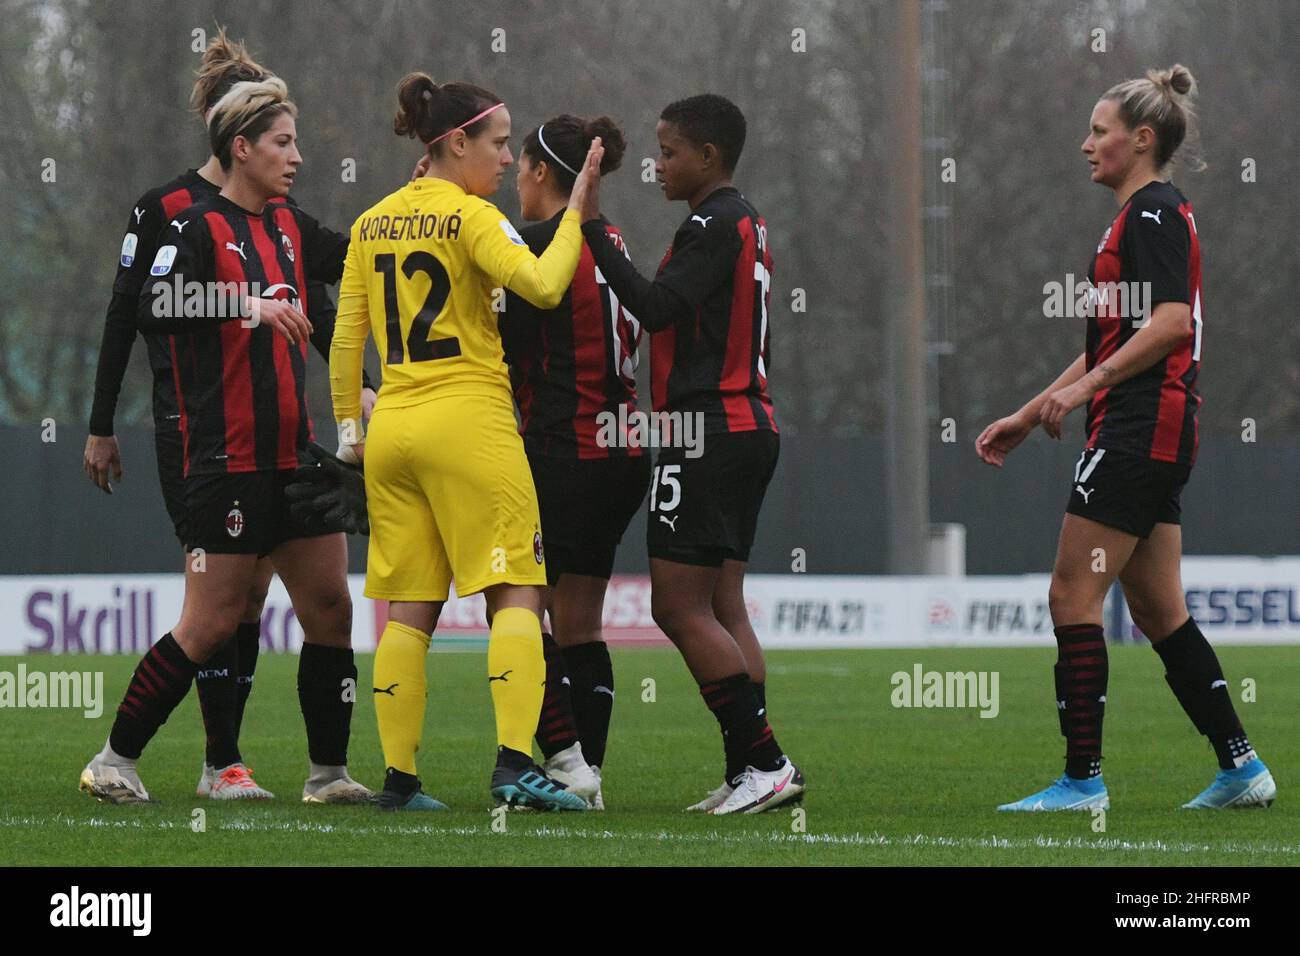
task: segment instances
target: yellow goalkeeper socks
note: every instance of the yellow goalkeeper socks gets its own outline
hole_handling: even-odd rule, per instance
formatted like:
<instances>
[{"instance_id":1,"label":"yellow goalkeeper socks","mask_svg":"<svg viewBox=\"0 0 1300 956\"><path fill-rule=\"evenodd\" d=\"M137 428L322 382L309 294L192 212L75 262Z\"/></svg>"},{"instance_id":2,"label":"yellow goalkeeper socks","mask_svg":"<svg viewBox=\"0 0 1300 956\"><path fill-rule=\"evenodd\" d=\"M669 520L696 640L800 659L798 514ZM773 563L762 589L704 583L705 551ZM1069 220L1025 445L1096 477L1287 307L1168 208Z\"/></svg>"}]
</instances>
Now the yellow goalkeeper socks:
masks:
<instances>
[{"instance_id":1,"label":"yellow goalkeeper socks","mask_svg":"<svg viewBox=\"0 0 1300 956\"><path fill-rule=\"evenodd\" d=\"M532 740L537 728L544 694L545 668L539 619L532 611L521 608L502 608L493 617L488 648L489 686L492 694L499 745L526 754L532 754Z\"/></svg>"},{"instance_id":2,"label":"yellow goalkeeper socks","mask_svg":"<svg viewBox=\"0 0 1300 956\"><path fill-rule=\"evenodd\" d=\"M416 628L390 620L385 627L374 660L373 691L379 734L386 766L411 775L416 775L415 754L419 746L426 705L427 684L425 661L431 638Z\"/></svg>"}]
</instances>

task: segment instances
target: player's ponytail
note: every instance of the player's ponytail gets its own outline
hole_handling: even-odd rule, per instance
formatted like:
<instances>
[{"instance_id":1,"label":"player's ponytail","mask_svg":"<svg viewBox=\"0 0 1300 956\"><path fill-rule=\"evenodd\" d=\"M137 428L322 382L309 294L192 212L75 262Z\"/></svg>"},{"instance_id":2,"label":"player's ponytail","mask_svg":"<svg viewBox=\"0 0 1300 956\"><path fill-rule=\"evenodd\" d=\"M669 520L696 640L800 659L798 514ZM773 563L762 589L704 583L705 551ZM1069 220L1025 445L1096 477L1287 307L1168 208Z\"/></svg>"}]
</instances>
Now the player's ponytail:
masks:
<instances>
[{"instance_id":1,"label":"player's ponytail","mask_svg":"<svg viewBox=\"0 0 1300 956\"><path fill-rule=\"evenodd\" d=\"M626 141L622 129L608 115L588 120L570 114L563 114L550 119L526 136L521 149L534 165L544 161L552 173L561 192L566 194L571 191L594 138L601 137L605 152L601 165L601 174L605 175L620 167L626 148Z\"/></svg>"},{"instance_id":2,"label":"player's ponytail","mask_svg":"<svg viewBox=\"0 0 1300 956\"><path fill-rule=\"evenodd\" d=\"M202 117L237 83L261 80L272 74L253 60L242 41L235 41L228 38L224 27L219 27L216 35L208 45L203 54L190 98L191 107Z\"/></svg>"},{"instance_id":3,"label":"player's ponytail","mask_svg":"<svg viewBox=\"0 0 1300 956\"><path fill-rule=\"evenodd\" d=\"M1198 133L1196 112L1192 104L1197 88L1195 78L1185 66L1177 64L1167 69L1148 71L1145 77L1128 80L1114 86L1102 97L1116 102L1120 117L1130 130L1146 125L1154 131L1156 138L1155 158L1157 169L1163 171L1174 159L1180 148L1186 144L1182 156L1190 156L1189 167L1196 171L1205 167L1197 148Z\"/></svg>"},{"instance_id":4,"label":"player's ponytail","mask_svg":"<svg viewBox=\"0 0 1300 956\"><path fill-rule=\"evenodd\" d=\"M439 152L446 135L455 129L462 128L468 137L473 138L487 130L489 119L483 112L503 102L500 97L485 89L471 84L454 82L438 85L424 72L411 72L398 85L398 107L393 126L396 135L417 139L429 146L431 152Z\"/></svg>"},{"instance_id":5,"label":"player's ponytail","mask_svg":"<svg viewBox=\"0 0 1300 956\"><path fill-rule=\"evenodd\" d=\"M270 76L262 80L235 84L214 106L209 124L209 136L212 153L217 156L223 169L229 172L232 162L232 150L235 137L242 136L253 142L272 126L278 116L285 113L297 117L297 108L289 99L286 84L278 77Z\"/></svg>"}]
</instances>

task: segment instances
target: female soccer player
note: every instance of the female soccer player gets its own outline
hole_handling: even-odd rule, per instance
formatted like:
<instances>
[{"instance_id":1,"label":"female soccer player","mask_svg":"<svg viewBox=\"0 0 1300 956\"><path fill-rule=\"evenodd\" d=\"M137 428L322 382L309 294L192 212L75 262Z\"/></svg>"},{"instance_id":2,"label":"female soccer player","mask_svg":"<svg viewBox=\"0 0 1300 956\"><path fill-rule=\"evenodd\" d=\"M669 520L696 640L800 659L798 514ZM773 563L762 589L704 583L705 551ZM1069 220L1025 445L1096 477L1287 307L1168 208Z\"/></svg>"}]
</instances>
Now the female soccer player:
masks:
<instances>
[{"instance_id":1,"label":"female soccer player","mask_svg":"<svg viewBox=\"0 0 1300 956\"><path fill-rule=\"evenodd\" d=\"M81 788L111 802L141 802L150 799L134 766L143 748L187 692L195 672L234 631L257 575L258 558L269 554L288 591L305 634L297 678L313 768L304 789L305 802L365 802L373 795L346 774L346 754L356 676L350 645L351 606L346 584L346 551L342 533L324 534L293 519L283 491L312 433L304 399L305 341L312 329L298 306L308 279L333 283L339 276L348 239L323 228L296 207L271 202L287 195L301 159L296 147L295 109L281 80L274 77L235 84L214 106L209 128L212 149L227 177L220 193L177 213L163 235L137 309L136 324L147 333L173 333L169 343L180 418L187 542L202 558L187 564L185 601L180 622L145 655L135 671L105 747L82 772ZM251 321L242 320L237 301L221 301L225 289L255 286ZM202 300L195 309L191 289L201 290Z\"/></svg>"},{"instance_id":2,"label":"female soccer player","mask_svg":"<svg viewBox=\"0 0 1300 956\"><path fill-rule=\"evenodd\" d=\"M584 245L572 284L557 308L541 312L516 295L508 295L501 330L547 545L545 602L555 637L542 633L546 660L546 689L537 736L547 773L603 810L600 781L613 702L613 671L602 633L603 605L618 543L644 497L650 477L650 456L617 425L636 410L635 372L641 331L638 321L620 306ZM619 168L625 147L623 132L607 116L591 121L565 114L550 119L524 137L517 180L523 218L536 223L520 231L526 243L538 255L549 245L565 213L588 146L597 136L604 146L601 175ZM606 222L605 231L621 246L619 230Z\"/></svg>"},{"instance_id":3,"label":"female soccer player","mask_svg":"<svg viewBox=\"0 0 1300 956\"><path fill-rule=\"evenodd\" d=\"M172 217L198 200L217 195L226 178L217 156L210 156L205 164L145 193L133 205L121 249L119 266L104 327L83 464L92 482L111 495L110 478L121 481L122 467L113 421L118 395L137 332L135 316L139 295L158 247L158 238ZM269 558L261 559L233 639L223 644L196 674L196 685L207 738L204 764L197 793L215 799L266 799L273 795L257 784L243 763L238 744L245 706L252 686L259 649L261 612L273 570ZM166 508L183 547L187 545L183 487L182 442L168 337L146 334L146 347L153 377L153 405L157 467ZM190 101L206 125L214 105L237 82L262 79L271 74L250 57L243 43L229 40L222 28L204 52ZM313 345L327 360L334 319L334 307L322 283L307 283ZM372 406L375 392L367 387L365 402Z\"/></svg>"},{"instance_id":4,"label":"female soccer player","mask_svg":"<svg viewBox=\"0 0 1300 956\"><path fill-rule=\"evenodd\" d=\"M1170 688L1198 730L1210 739L1221 768L1211 785L1186 804L1187 808L1268 806L1277 791L1270 773L1251 746L1234 710L1217 656L1188 613L1181 583L1180 493L1189 476L1197 448L1197 373L1202 349L1201 254L1191 202L1167 180L1167 170L1196 119L1190 103L1196 84L1187 68L1178 65L1112 86L1095 105L1083 149L1094 181L1112 189L1120 210L1100 239L1088 274L1096 296L1089 316L1085 350L1054 383L1014 414L989 425L975 441L979 457L996 467L1039 423L1052 438L1060 438L1063 419L1075 408L1087 403L1086 444L1076 465L1048 596L1058 647L1055 679L1060 728L1067 741L1065 773L1046 789L998 809L1023 811L1107 808L1110 803L1101 772L1101 740L1109 670L1102 626L1103 599L1118 575L1134 620L1163 660ZM1119 304L1145 300L1149 304L1140 316ZM1150 295L1119 294L1146 287Z\"/></svg>"},{"instance_id":5,"label":"female soccer player","mask_svg":"<svg viewBox=\"0 0 1300 956\"><path fill-rule=\"evenodd\" d=\"M374 663L375 704L387 771L380 807L387 809L441 809L443 805L422 793L415 762L425 707L424 657L453 576L459 596L484 592L491 623L487 665L500 745L490 790L497 801L548 809L584 809L587 803L534 767L530 754L542 701L544 672L540 625L541 587L545 585L541 529L534 489L515 420L493 300L506 287L546 310L558 305L574 274L582 242L578 208L565 213L545 254L535 258L506 218L485 198L496 191L509 163L510 116L499 96L464 82L437 85L424 73L412 73L399 85L395 133L421 139L430 154L428 173L377 203L353 224L330 366L334 407L343 440L365 465L370 527L366 595L390 601L389 616ZM367 439L360 430L360 359L371 331L384 361L383 386ZM597 188L602 149L595 142L570 197L577 208Z\"/></svg>"},{"instance_id":6,"label":"female soccer player","mask_svg":"<svg viewBox=\"0 0 1300 956\"><path fill-rule=\"evenodd\" d=\"M806 785L802 774L780 750L766 717L764 660L744 603L743 581L763 497L776 465L780 441L767 388L768 308L772 262L764 219L731 183L747 130L742 112L724 97L706 94L674 102L663 110L657 129L661 152L655 167L667 199L688 201L691 214L678 230L653 282L642 278L611 238L602 220L583 221L583 232L597 267L622 302L651 333L652 400L655 412L702 423L703 448L687 450L675 435L657 457L651 486L648 530L653 618L680 650L723 734L726 765L724 783L690 809L720 814L763 811L800 799Z\"/></svg>"}]
</instances>

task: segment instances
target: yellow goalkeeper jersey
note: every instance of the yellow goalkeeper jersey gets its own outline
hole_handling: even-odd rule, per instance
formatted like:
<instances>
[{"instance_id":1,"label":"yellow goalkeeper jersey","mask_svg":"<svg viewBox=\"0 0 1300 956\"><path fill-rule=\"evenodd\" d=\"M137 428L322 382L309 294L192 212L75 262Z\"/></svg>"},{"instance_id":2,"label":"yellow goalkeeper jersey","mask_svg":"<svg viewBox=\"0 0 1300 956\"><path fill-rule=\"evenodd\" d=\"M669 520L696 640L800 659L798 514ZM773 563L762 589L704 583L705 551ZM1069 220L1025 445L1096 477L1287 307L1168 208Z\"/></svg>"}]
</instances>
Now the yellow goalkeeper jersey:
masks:
<instances>
[{"instance_id":1,"label":"yellow goalkeeper jersey","mask_svg":"<svg viewBox=\"0 0 1300 956\"><path fill-rule=\"evenodd\" d=\"M416 405L440 394L511 390L498 328L501 289L507 288L544 310L557 307L572 280L583 247L578 211L569 209L544 255L535 257L506 217L489 200L468 194L451 181L426 176L407 184L363 213L353 225L341 285L330 359L330 374L335 416L339 424L360 422L361 367L367 335L373 333L383 368L379 407Z\"/></svg>"}]
</instances>

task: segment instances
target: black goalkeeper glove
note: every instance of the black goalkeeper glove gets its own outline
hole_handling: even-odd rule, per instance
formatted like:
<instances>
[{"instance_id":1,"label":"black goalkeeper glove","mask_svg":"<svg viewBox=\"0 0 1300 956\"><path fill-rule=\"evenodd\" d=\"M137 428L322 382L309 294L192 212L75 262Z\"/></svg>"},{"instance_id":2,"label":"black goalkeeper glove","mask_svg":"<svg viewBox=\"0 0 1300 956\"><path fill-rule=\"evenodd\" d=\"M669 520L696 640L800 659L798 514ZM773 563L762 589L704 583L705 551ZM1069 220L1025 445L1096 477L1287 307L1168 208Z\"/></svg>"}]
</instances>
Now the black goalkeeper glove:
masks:
<instances>
[{"instance_id":1,"label":"black goalkeeper glove","mask_svg":"<svg viewBox=\"0 0 1300 956\"><path fill-rule=\"evenodd\" d=\"M286 487L286 494L292 501L290 509L295 518L331 532L342 531L349 533L369 535L369 527L364 476L361 469L343 462L319 444L310 441L308 450L317 463L301 465L295 470L293 482Z\"/></svg>"}]
</instances>

